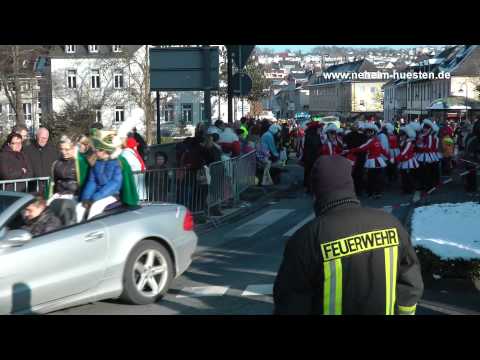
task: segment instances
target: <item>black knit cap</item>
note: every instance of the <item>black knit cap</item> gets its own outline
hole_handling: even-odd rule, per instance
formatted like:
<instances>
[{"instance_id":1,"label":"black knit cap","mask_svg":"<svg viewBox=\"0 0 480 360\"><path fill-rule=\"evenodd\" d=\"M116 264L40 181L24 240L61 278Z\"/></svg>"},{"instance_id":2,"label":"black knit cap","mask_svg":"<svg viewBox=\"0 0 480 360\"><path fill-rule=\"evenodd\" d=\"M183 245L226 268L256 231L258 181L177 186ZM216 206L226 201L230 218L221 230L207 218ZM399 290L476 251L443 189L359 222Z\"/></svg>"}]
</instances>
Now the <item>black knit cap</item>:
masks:
<instances>
[{"instance_id":1,"label":"black knit cap","mask_svg":"<svg viewBox=\"0 0 480 360\"><path fill-rule=\"evenodd\" d=\"M356 199L353 180L351 174L352 170L352 166L349 160L342 156L336 155L334 156L320 156L315 163L312 172L312 189L316 199L317 206L322 206L330 202L346 199Z\"/></svg>"}]
</instances>

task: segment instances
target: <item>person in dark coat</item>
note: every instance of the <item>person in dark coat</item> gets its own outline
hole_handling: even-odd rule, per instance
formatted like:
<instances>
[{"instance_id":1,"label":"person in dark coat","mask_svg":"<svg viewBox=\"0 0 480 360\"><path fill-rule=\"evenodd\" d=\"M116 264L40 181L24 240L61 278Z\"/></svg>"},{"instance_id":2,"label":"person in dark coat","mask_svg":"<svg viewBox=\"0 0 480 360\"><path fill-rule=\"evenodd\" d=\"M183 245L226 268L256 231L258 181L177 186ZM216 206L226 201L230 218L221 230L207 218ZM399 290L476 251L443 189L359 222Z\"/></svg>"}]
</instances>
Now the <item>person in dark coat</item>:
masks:
<instances>
[{"instance_id":1,"label":"person in dark coat","mask_svg":"<svg viewBox=\"0 0 480 360\"><path fill-rule=\"evenodd\" d=\"M366 160L366 153L358 153L356 159L355 164L352 172L352 176L354 180L355 191L358 197L362 194L365 188L364 177L364 167ZM352 131L344 136L343 142L347 147L349 149L357 148L363 144L368 140L366 134L359 132L359 123L355 122L352 127Z\"/></svg>"},{"instance_id":2,"label":"person in dark coat","mask_svg":"<svg viewBox=\"0 0 480 360\"><path fill-rule=\"evenodd\" d=\"M397 218L382 210L362 207L354 192L354 186L351 174L351 163L342 156L319 156L312 173L312 182L315 194L315 218L300 229L288 240L281 265L274 286L274 313L280 315L292 314L299 315L315 314L332 315L354 314L363 315L391 315L396 314L415 315L416 306L423 293L423 283L420 265L408 233Z\"/></svg>"},{"instance_id":3,"label":"person in dark coat","mask_svg":"<svg viewBox=\"0 0 480 360\"><path fill-rule=\"evenodd\" d=\"M15 180L33 178L33 173L30 164L22 151L22 138L20 134L12 133L7 138L6 144L7 145L4 150L0 152L0 180ZM7 184L4 188L0 186L0 190L11 191L25 192L27 188L25 183L17 183L17 185L11 184Z\"/></svg>"},{"instance_id":4,"label":"person in dark coat","mask_svg":"<svg viewBox=\"0 0 480 360\"><path fill-rule=\"evenodd\" d=\"M39 128L36 134L36 141L25 148L24 152L31 165L32 165L33 177L50 177L53 163L60 158L60 154L57 149L49 140L49 131L45 128Z\"/></svg>"},{"instance_id":5,"label":"person in dark coat","mask_svg":"<svg viewBox=\"0 0 480 360\"><path fill-rule=\"evenodd\" d=\"M62 226L62 222L57 216L47 209L46 202L41 196L36 196L34 202L28 205L25 210L26 225L21 228L28 231L34 236L39 236L44 234L58 229Z\"/></svg>"},{"instance_id":6,"label":"person in dark coat","mask_svg":"<svg viewBox=\"0 0 480 360\"><path fill-rule=\"evenodd\" d=\"M311 193L310 183L311 185L310 176L311 170L319 154L321 147L322 143L320 135L320 127L318 122L311 122L305 132L304 145L302 160L304 168L304 184L307 193Z\"/></svg>"}]
</instances>

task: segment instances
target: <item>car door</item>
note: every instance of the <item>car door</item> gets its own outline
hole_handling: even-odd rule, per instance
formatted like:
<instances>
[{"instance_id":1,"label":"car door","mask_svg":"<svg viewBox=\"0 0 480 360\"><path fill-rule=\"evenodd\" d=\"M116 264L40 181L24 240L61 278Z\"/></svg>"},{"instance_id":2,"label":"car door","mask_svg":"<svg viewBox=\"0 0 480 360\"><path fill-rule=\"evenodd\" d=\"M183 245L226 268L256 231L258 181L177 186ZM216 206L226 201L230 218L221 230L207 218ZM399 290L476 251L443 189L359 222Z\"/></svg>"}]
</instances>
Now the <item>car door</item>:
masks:
<instances>
[{"instance_id":1,"label":"car door","mask_svg":"<svg viewBox=\"0 0 480 360\"><path fill-rule=\"evenodd\" d=\"M101 219L91 222L80 224L41 236L34 238L28 243L20 247L5 249L0 251L0 313L10 313L12 308L18 311L23 307L32 307L49 302L84 292L96 286L102 278L105 270L107 251L108 235L105 227Z\"/></svg>"}]
</instances>

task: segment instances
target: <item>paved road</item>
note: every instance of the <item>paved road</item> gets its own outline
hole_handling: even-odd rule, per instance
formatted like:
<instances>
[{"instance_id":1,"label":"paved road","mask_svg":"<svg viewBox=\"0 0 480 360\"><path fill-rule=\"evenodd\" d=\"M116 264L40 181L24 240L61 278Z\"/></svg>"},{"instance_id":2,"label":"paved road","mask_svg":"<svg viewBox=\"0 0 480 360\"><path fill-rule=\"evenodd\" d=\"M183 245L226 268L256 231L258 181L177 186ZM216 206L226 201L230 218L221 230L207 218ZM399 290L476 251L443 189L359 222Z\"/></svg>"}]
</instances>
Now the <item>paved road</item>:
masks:
<instances>
[{"instance_id":1,"label":"paved road","mask_svg":"<svg viewBox=\"0 0 480 360\"><path fill-rule=\"evenodd\" d=\"M281 259L284 246L289 236L313 215L311 199L302 193L296 192L271 203L268 207L233 224L225 225L201 237L199 242L201 251L195 258L189 271L174 281L172 288L166 296L157 304L145 306L130 306L111 301L101 302L60 311L55 314L140 314L144 315L157 314L214 315L259 315L272 313L272 287ZM418 309L419 315L462 314L474 311L480 313L478 294L473 294L463 291L447 290L440 288L425 291L425 304ZM361 198L365 206L382 207L405 203L412 200L411 196L400 196L394 192L379 200ZM385 209L403 220L407 212L407 207L385 207ZM213 243L217 246L205 248L201 245Z\"/></svg>"}]
</instances>

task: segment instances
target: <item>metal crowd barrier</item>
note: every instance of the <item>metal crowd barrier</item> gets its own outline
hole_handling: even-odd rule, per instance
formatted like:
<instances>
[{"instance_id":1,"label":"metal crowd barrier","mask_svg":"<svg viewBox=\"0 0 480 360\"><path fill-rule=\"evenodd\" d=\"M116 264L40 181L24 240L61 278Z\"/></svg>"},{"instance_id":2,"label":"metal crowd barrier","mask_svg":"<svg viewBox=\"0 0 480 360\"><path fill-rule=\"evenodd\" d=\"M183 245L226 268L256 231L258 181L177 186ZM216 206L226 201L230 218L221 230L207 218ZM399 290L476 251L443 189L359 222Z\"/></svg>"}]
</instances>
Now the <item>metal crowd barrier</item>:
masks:
<instances>
[{"instance_id":1,"label":"metal crowd barrier","mask_svg":"<svg viewBox=\"0 0 480 360\"><path fill-rule=\"evenodd\" d=\"M50 177L40 177L38 178L19 179L13 180L4 180L0 181L0 191L26 192L32 193L37 192L41 192L45 191L49 181Z\"/></svg>"},{"instance_id":2,"label":"metal crowd barrier","mask_svg":"<svg viewBox=\"0 0 480 360\"><path fill-rule=\"evenodd\" d=\"M182 204L195 214L204 213L208 215L213 207L218 206L230 200L238 201L241 193L245 191L249 186L255 185L256 161L256 151L231 159L210 164L207 171L203 170L194 170L183 168L160 169L134 173L135 180L139 191L139 197L142 202L166 202Z\"/></svg>"},{"instance_id":3,"label":"metal crowd barrier","mask_svg":"<svg viewBox=\"0 0 480 360\"><path fill-rule=\"evenodd\" d=\"M145 203L154 202L162 202L177 203L185 206L194 214L204 213L209 215L212 208L223 204L228 201L239 201L241 193L251 186L255 185L256 165L256 151L224 161L212 163L207 169L195 170L184 168L174 168L151 170L143 172L134 172L134 177L141 202ZM28 192L44 192L48 184L49 177L0 181L0 191Z\"/></svg>"}]
</instances>

